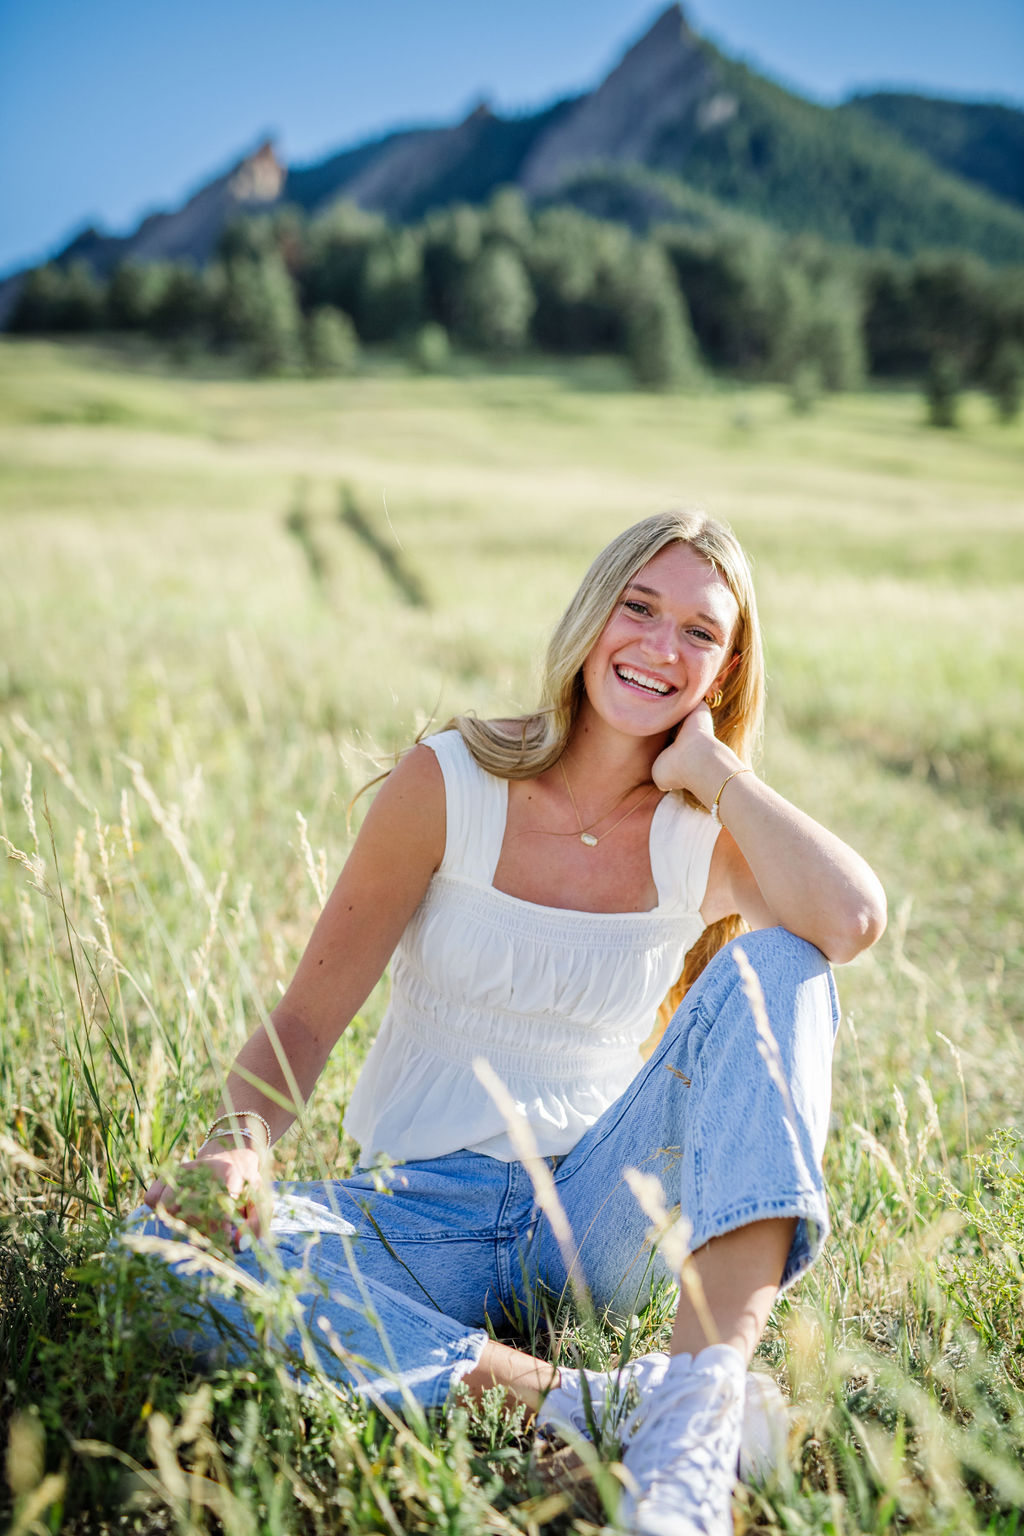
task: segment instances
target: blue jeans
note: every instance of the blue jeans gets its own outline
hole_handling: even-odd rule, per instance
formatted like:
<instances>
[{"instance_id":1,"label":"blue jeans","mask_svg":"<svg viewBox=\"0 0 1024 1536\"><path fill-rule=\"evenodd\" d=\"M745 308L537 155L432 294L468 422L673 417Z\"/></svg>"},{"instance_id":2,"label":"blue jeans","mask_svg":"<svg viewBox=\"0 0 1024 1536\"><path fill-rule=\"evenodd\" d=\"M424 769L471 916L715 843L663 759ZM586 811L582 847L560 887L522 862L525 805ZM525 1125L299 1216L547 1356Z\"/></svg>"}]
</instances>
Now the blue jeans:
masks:
<instances>
[{"instance_id":1,"label":"blue jeans","mask_svg":"<svg viewBox=\"0 0 1024 1536\"><path fill-rule=\"evenodd\" d=\"M839 1015L830 968L817 949L780 928L749 933L738 940L758 975L777 1052L760 1037L732 949L726 945L691 988L652 1056L617 1099L564 1158L547 1160L573 1237L569 1254L558 1241L525 1166L468 1151L330 1182L277 1184L271 1237L237 1256L240 1275L272 1285L275 1262L289 1272L327 1376L396 1405L411 1398L426 1408L438 1407L477 1359L492 1330L528 1313L537 1284L558 1296L568 1285L567 1259L585 1283L596 1310L628 1315L642 1306L667 1269L649 1240L650 1223L622 1176L628 1166L657 1175L668 1209L679 1207L691 1230L690 1249L746 1224L775 1216L799 1218L781 1284L789 1285L811 1265L829 1228L821 1159L829 1119L831 1056ZM249 1312L232 1296L201 1290L188 1337L205 1350L218 1337L217 1318L230 1330L234 1357L254 1335ZM175 1237L143 1206L129 1218L129 1232ZM292 1325L279 1342L298 1352L300 1331Z\"/></svg>"}]
</instances>

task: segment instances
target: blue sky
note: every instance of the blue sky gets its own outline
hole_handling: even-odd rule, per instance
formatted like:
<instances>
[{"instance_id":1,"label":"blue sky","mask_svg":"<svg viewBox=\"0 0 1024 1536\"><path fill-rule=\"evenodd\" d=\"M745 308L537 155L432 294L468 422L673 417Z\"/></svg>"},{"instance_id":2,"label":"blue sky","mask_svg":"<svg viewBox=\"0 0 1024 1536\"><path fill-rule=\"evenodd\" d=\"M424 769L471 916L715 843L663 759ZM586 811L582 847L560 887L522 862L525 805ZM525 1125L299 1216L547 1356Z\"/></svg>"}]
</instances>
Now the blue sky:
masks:
<instances>
[{"instance_id":1,"label":"blue sky","mask_svg":"<svg viewBox=\"0 0 1024 1536\"><path fill-rule=\"evenodd\" d=\"M664 7L649 0L518 0L505 6L479 0L165 0L0 0L0 272L47 255L87 221L124 232L155 207L173 206L270 132L290 163L301 163L390 126L454 119L484 96L500 109L530 108L596 82ZM1016 0L753 0L695 0L684 5L691 23L726 50L809 95L832 102L857 87L911 85L934 93L1024 101L1024 2Z\"/></svg>"}]
</instances>

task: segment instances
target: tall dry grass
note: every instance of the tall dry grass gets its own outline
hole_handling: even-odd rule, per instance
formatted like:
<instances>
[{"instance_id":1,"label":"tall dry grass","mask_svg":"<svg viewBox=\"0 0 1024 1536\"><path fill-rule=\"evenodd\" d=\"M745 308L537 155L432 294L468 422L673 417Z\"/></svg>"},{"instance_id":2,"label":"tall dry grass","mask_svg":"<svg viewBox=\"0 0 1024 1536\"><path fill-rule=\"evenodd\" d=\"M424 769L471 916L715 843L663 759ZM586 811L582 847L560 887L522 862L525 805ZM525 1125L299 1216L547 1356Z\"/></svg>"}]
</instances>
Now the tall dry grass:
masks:
<instances>
[{"instance_id":1,"label":"tall dry grass","mask_svg":"<svg viewBox=\"0 0 1024 1536\"><path fill-rule=\"evenodd\" d=\"M830 400L808 421L770 390L653 400L625 392L598 365L470 379L409 379L393 368L351 382L266 384L147 373L110 351L5 343L0 349L0 829L8 855L0 881L0 1402L11 1529L228 1531L587 1530L586 1517L530 1479L523 1422L499 1403L409 1423L341 1400L314 1380L299 1392L270 1348L203 1378L168 1341L174 1314L141 1257L96 1258L154 1170L190 1150L234 1051L282 990L349 841L345 806L383 752L460 707L495 712L529 704L543 636L595 547L626 522L673 500L699 501L731 519L756 558L771 662L771 714L765 770L774 784L861 848L884 876L894 916L884 942L839 977L847 1019L840 1036L829 1164L834 1230L825 1260L776 1310L760 1354L798 1407L789 1463L773 1486L737 1495L739 1527L767 1532L1019 1532L1024 1526L1021 1297L1024 1188L1021 1154L1022 627L1021 428L998 429L972 401L963 433L929 433L915 399L894 394ZM343 1173L355 1154L340 1128L344 1103L383 1008L380 988L337 1046L302 1126L276 1152L279 1177ZM381 539L396 536L429 606L412 606L368 543L337 516L346 486ZM543 1347L601 1365L624 1347L619 1334L568 1308ZM641 1350L663 1339L671 1307L663 1296L624 1346ZM542 1348L542 1302L520 1326Z\"/></svg>"}]
</instances>

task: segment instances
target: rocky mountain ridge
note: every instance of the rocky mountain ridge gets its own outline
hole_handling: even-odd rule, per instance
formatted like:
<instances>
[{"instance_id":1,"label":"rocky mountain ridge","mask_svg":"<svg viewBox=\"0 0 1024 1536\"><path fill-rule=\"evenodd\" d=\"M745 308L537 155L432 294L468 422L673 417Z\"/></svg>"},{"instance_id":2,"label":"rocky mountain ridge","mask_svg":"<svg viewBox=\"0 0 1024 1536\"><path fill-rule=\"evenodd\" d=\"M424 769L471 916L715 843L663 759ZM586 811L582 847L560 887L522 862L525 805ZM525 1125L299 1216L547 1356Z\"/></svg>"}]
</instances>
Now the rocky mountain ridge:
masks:
<instances>
[{"instance_id":1,"label":"rocky mountain ridge","mask_svg":"<svg viewBox=\"0 0 1024 1536\"><path fill-rule=\"evenodd\" d=\"M315 215L343 198L402 223L453 201L483 202L498 185L516 185L531 201L571 200L582 177L591 203L609 202L635 226L652 216L671 217L672 199L653 199L641 185L644 172L671 179L678 188L793 231L808 230L833 240L908 251L930 245L972 249L997 261L1024 260L1024 211L971 181L969 145L953 168L938 152L930 159L921 122L939 120L917 113L914 133L886 120L884 94L835 109L815 105L727 58L691 28L679 4L672 4L596 88L533 114L504 118L482 103L459 124L400 131L347 148L312 165L286 168L269 141L202 188L178 210L149 216L132 235L119 237L85 229L56 259L82 258L104 275L123 258L209 260L224 226L233 216L292 203ZM1024 113L1007 108L1011 148L1024 128Z\"/></svg>"},{"instance_id":2,"label":"rocky mountain ridge","mask_svg":"<svg viewBox=\"0 0 1024 1536\"><path fill-rule=\"evenodd\" d=\"M121 237L108 235L91 226L82 231L61 254L60 260L84 259L99 272L106 274L122 259L149 261L189 258L201 264L211 257L223 228L232 217L272 207L280 201L287 179L287 170L278 157L273 143L267 140L228 171L202 187L178 211L149 214L133 234Z\"/></svg>"}]
</instances>

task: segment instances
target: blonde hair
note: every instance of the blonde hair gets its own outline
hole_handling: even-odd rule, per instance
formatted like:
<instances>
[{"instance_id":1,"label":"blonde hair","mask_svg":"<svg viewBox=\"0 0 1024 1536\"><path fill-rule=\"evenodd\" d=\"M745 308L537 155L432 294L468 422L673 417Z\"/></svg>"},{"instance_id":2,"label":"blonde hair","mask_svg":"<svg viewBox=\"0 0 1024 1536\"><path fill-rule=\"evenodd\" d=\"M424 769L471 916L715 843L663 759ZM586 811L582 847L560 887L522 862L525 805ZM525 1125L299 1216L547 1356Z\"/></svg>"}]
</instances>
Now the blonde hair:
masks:
<instances>
[{"instance_id":1,"label":"blonde hair","mask_svg":"<svg viewBox=\"0 0 1024 1536\"><path fill-rule=\"evenodd\" d=\"M671 544L686 544L705 558L724 579L738 604L738 615L732 646L734 665L721 684L723 698L715 713L715 733L749 766L760 750L764 703L764 662L752 575L748 560L730 528L700 512L670 511L651 516L623 531L596 557L555 629L546 654L540 704L535 712L510 720L490 721L468 714L453 717L444 728L458 730L475 761L490 774L507 779L533 778L558 762L570 740L584 695L582 666L626 588L653 557ZM745 928L737 914L710 925L687 954L683 974L659 1010L665 1024L691 983L721 946ZM689 791L678 791L686 802L702 811L706 809Z\"/></svg>"},{"instance_id":2,"label":"blonde hair","mask_svg":"<svg viewBox=\"0 0 1024 1536\"><path fill-rule=\"evenodd\" d=\"M648 517L617 536L595 559L553 632L547 651L538 710L513 720L488 721L469 714L453 717L443 729L458 729L478 765L496 776L510 779L535 777L559 761L571 738L583 697L582 667L623 593L647 563L670 544L683 543L697 551L721 574L737 602L738 615L732 647L735 664L722 684L723 699L715 714L715 734L730 746L744 762L750 765L760 745L764 692L763 656L750 566L736 538L726 526L699 512L669 512ZM700 805L688 792L683 792L689 804Z\"/></svg>"}]
</instances>

